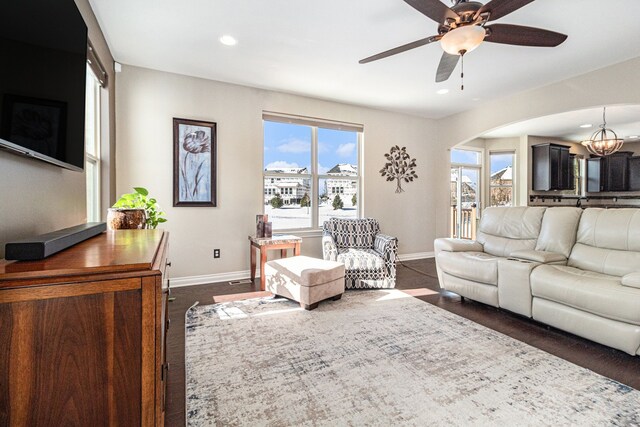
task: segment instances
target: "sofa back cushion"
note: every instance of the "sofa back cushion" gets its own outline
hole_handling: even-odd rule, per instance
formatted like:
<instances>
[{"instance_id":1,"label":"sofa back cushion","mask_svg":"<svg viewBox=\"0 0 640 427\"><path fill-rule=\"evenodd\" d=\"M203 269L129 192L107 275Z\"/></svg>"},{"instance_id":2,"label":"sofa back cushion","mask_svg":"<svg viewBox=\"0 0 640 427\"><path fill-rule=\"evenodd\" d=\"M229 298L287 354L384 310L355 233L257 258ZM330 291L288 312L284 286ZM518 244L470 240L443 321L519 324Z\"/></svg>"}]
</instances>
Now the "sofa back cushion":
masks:
<instances>
[{"instance_id":1,"label":"sofa back cushion","mask_svg":"<svg viewBox=\"0 0 640 427\"><path fill-rule=\"evenodd\" d=\"M568 258L575 243L578 226L582 213L582 209L573 207L555 207L551 208L547 208L544 213L540 233L536 245L535 250L540 251L552 252L561 254L566 258Z\"/></svg>"},{"instance_id":2,"label":"sofa back cushion","mask_svg":"<svg viewBox=\"0 0 640 427\"><path fill-rule=\"evenodd\" d=\"M640 209L610 209L588 208L582 214L577 233L577 240L569 258L568 265L577 268L615 276L623 276L640 270Z\"/></svg>"},{"instance_id":3,"label":"sofa back cushion","mask_svg":"<svg viewBox=\"0 0 640 427\"><path fill-rule=\"evenodd\" d=\"M476 240L484 245L484 252L497 256L508 257L513 252L521 250L534 250L540 230L543 216L546 208L542 207L490 207L484 209Z\"/></svg>"},{"instance_id":4,"label":"sofa back cushion","mask_svg":"<svg viewBox=\"0 0 640 427\"><path fill-rule=\"evenodd\" d=\"M331 218L323 224L323 230L332 236L338 248L354 248L358 249L373 248L376 234L378 234L380 229L378 221L372 218L354 219L347 219Z\"/></svg>"}]
</instances>

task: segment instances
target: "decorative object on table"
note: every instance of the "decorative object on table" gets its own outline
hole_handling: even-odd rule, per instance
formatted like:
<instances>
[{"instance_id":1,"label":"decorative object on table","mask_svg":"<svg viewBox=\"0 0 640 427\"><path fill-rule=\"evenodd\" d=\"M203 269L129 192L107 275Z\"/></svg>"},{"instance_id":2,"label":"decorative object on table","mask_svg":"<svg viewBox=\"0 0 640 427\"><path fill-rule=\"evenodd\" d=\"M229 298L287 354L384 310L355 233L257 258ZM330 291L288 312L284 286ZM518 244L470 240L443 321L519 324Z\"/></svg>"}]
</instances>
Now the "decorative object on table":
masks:
<instances>
[{"instance_id":1,"label":"decorative object on table","mask_svg":"<svg viewBox=\"0 0 640 427\"><path fill-rule=\"evenodd\" d=\"M268 221L263 223L263 237L266 238L272 238L272 222L271 222Z\"/></svg>"},{"instance_id":2,"label":"decorative object on table","mask_svg":"<svg viewBox=\"0 0 640 427\"><path fill-rule=\"evenodd\" d=\"M612 154L620 150L624 142L623 138L618 138L617 134L611 129L607 128L606 117L606 107L603 107L603 123L599 126L599 130L595 131L590 138L581 142L581 143L591 154L602 157Z\"/></svg>"},{"instance_id":3,"label":"decorative object on table","mask_svg":"<svg viewBox=\"0 0 640 427\"><path fill-rule=\"evenodd\" d=\"M144 228L155 229L158 225L167 221L163 216L166 213L162 212L155 198L150 198L148 190L142 187L134 187L134 192L123 194L120 198L108 211L107 221L109 229L140 229Z\"/></svg>"},{"instance_id":4,"label":"decorative object on table","mask_svg":"<svg viewBox=\"0 0 640 427\"><path fill-rule=\"evenodd\" d=\"M174 151L174 191L173 206L217 207L216 181L217 168L216 163L216 123L203 121L174 118L173 123Z\"/></svg>"},{"instance_id":5,"label":"decorative object on table","mask_svg":"<svg viewBox=\"0 0 640 427\"><path fill-rule=\"evenodd\" d=\"M405 147L400 148L397 144L396 146L391 147L390 152L384 155L387 161L384 166L380 171L382 177L386 177L386 181L392 181L396 180L397 184L395 193L400 193L404 191L402 188L402 182L408 183L413 181L418 178L418 177L415 171L416 166L416 159L411 157L407 152Z\"/></svg>"},{"instance_id":6,"label":"decorative object on table","mask_svg":"<svg viewBox=\"0 0 640 427\"><path fill-rule=\"evenodd\" d=\"M497 425L635 425L640 417L640 391L634 389L397 290L371 290L345 293L340 301L324 303L311 313L301 310L296 302L270 297L196 306L187 311L185 339L186 412L188 426L221 425L309 425L311 413L314 425Z\"/></svg>"},{"instance_id":7,"label":"decorative object on table","mask_svg":"<svg viewBox=\"0 0 640 427\"><path fill-rule=\"evenodd\" d=\"M107 215L107 225L109 230L136 229L144 229L146 225L146 214L144 208L137 208L133 209L125 208L109 208Z\"/></svg>"},{"instance_id":8,"label":"decorative object on table","mask_svg":"<svg viewBox=\"0 0 640 427\"><path fill-rule=\"evenodd\" d=\"M397 238L381 234L378 221L372 218L350 219L331 218L323 224L323 235L322 242L324 259L344 263L346 267L345 284L346 289L361 288L395 288L396 278Z\"/></svg>"},{"instance_id":9,"label":"decorative object on table","mask_svg":"<svg viewBox=\"0 0 640 427\"><path fill-rule=\"evenodd\" d=\"M57 150L63 150L66 138L67 108L67 102L4 94L2 126L1 133L4 138L21 146L53 158L58 158Z\"/></svg>"},{"instance_id":10,"label":"decorative object on table","mask_svg":"<svg viewBox=\"0 0 640 427\"><path fill-rule=\"evenodd\" d=\"M295 257L300 255L300 249L302 238L292 235L276 235L269 238L265 237L261 238L253 236L248 236L250 243L251 277L252 282L255 279L257 263L255 250L259 250L260 254L260 289L265 291L265 274L264 269L267 258L267 252L270 250L280 250L281 258L286 258L288 249L293 249Z\"/></svg>"},{"instance_id":11,"label":"decorative object on table","mask_svg":"<svg viewBox=\"0 0 640 427\"><path fill-rule=\"evenodd\" d=\"M256 236L257 238L261 238L265 237L265 223L268 222L268 214L259 214L257 215L256 216ZM271 238L271 235L267 236Z\"/></svg>"}]
</instances>

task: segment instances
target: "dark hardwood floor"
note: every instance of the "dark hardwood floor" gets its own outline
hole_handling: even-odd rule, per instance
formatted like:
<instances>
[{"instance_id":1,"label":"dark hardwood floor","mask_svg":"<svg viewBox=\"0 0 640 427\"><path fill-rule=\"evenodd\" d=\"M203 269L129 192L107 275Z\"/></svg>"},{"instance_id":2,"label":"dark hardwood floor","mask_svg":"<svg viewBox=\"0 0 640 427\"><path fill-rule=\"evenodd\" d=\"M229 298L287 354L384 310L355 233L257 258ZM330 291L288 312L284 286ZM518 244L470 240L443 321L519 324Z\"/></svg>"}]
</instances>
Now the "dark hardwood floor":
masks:
<instances>
[{"instance_id":1,"label":"dark hardwood floor","mask_svg":"<svg viewBox=\"0 0 640 427\"><path fill-rule=\"evenodd\" d=\"M426 259L405 262L398 266L397 288L403 290L419 299L469 319L581 366L640 390L640 358L606 347L533 321L527 318L466 299L462 301L458 295L440 289L435 270L434 259ZM269 294L259 292L259 285L251 284L231 285L224 283L186 287L173 289L172 295L175 299L170 305L171 327L168 333L168 360L171 365L169 370L166 426L183 426L185 422L184 324L185 311L197 301L202 304L256 297Z\"/></svg>"}]
</instances>

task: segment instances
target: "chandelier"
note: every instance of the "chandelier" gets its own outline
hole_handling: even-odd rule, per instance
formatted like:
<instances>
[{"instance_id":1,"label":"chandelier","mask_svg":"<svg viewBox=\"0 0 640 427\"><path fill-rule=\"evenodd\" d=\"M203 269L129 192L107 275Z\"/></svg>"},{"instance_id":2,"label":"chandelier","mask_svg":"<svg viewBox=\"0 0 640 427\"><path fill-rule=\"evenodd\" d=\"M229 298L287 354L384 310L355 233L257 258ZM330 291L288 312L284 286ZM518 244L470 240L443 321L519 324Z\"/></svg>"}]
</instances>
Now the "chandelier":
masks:
<instances>
[{"instance_id":1,"label":"chandelier","mask_svg":"<svg viewBox=\"0 0 640 427\"><path fill-rule=\"evenodd\" d=\"M581 144L593 155L604 157L614 153L620 150L624 142L624 140L618 137L616 133L613 130L606 127L606 106L603 109L603 123L599 126L599 130L593 133L590 139L582 141Z\"/></svg>"}]
</instances>

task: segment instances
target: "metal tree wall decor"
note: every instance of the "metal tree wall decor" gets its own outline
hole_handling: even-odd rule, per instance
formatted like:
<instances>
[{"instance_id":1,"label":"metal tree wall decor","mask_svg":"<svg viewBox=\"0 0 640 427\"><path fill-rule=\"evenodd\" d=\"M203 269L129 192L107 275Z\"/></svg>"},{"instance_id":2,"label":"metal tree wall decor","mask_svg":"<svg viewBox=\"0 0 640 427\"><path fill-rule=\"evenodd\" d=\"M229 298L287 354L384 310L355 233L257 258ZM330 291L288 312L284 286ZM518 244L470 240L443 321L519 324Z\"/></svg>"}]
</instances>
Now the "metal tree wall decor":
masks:
<instances>
[{"instance_id":1,"label":"metal tree wall decor","mask_svg":"<svg viewBox=\"0 0 640 427\"><path fill-rule=\"evenodd\" d=\"M380 171L382 177L386 177L386 181L397 181L396 193L400 193L404 191L402 187L403 180L405 183L412 182L418 177L415 171L416 165L416 159L411 157L406 151L406 147L401 148L397 145L391 147L390 152L384 155L387 161L384 166Z\"/></svg>"}]
</instances>

